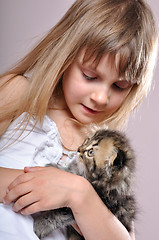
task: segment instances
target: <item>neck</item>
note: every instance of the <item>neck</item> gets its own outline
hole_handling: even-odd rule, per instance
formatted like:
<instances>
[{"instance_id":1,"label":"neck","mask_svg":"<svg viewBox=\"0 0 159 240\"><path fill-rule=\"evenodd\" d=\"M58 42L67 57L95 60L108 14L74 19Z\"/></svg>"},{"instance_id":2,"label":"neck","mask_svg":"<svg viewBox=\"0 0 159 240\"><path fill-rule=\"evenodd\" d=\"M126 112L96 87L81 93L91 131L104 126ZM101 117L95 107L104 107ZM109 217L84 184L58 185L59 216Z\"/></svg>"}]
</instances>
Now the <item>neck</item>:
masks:
<instances>
[{"instance_id":1,"label":"neck","mask_svg":"<svg viewBox=\"0 0 159 240\"><path fill-rule=\"evenodd\" d=\"M71 150L77 150L77 149L82 143L86 136L86 130L87 128L83 125L76 121L70 112L66 105L65 101L61 98L59 99L57 98L55 102L50 104L48 109L47 114L56 124L62 140L62 142L65 148Z\"/></svg>"}]
</instances>

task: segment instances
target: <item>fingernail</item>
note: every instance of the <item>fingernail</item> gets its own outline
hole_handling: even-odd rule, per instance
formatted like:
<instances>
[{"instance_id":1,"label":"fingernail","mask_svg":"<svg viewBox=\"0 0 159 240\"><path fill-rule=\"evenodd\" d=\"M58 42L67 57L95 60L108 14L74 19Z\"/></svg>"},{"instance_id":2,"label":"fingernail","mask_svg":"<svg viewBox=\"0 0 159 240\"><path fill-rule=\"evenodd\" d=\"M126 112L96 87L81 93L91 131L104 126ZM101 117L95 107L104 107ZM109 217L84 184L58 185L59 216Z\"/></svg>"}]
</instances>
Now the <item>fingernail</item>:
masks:
<instances>
[{"instance_id":1,"label":"fingernail","mask_svg":"<svg viewBox=\"0 0 159 240\"><path fill-rule=\"evenodd\" d=\"M23 215L24 215L24 211L22 210L19 212Z\"/></svg>"},{"instance_id":2,"label":"fingernail","mask_svg":"<svg viewBox=\"0 0 159 240\"><path fill-rule=\"evenodd\" d=\"M6 190L6 193L10 192L9 191L8 187Z\"/></svg>"},{"instance_id":3,"label":"fingernail","mask_svg":"<svg viewBox=\"0 0 159 240\"><path fill-rule=\"evenodd\" d=\"M28 172L30 168L31 167L26 166L25 168L24 166L24 172Z\"/></svg>"}]
</instances>

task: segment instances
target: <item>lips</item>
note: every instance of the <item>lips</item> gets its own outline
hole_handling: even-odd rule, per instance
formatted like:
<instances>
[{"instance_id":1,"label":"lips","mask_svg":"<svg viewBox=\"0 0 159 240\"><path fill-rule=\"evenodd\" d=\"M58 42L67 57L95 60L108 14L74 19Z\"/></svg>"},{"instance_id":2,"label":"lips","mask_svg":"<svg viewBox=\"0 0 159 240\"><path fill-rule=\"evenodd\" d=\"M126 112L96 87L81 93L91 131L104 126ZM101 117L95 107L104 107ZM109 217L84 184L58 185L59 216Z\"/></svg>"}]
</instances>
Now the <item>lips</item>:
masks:
<instances>
[{"instance_id":1,"label":"lips","mask_svg":"<svg viewBox=\"0 0 159 240\"><path fill-rule=\"evenodd\" d=\"M97 111L90 108L82 104L83 109L88 113L91 114L96 114L100 112L101 111Z\"/></svg>"}]
</instances>

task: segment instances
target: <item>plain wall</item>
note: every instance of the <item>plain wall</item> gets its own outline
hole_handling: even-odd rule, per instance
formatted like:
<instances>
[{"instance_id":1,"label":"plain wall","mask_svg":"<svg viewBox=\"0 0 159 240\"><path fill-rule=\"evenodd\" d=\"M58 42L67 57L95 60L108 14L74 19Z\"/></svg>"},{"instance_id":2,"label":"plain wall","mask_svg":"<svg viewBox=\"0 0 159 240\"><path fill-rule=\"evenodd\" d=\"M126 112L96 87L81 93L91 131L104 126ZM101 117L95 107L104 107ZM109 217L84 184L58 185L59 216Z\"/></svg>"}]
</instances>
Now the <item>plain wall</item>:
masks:
<instances>
[{"instance_id":1,"label":"plain wall","mask_svg":"<svg viewBox=\"0 0 159 240\"><path fill-rule=\"evenodd\" d=\"M159 71L159 65L157 64L154 76L154 88L142 105L137 113L130 120L128 127L128 135L136 152L137 162L136 185L136 193L138 201L139 210L138 219L135 224L136 228L136 240L148 240L152 239L155 240L159 239L158 224L159 209L158 205L159 201L159 158L158 154L159 146L159 125L159 83L158 79ZM64 13L74 1L72 0L0 0L0 72L1 72L8 68L27 52L31 47L34 44L61 18ZM149 0L149 2L155 15L157 22L159 22L159 0Z\"/></svg>"}]
</instances>

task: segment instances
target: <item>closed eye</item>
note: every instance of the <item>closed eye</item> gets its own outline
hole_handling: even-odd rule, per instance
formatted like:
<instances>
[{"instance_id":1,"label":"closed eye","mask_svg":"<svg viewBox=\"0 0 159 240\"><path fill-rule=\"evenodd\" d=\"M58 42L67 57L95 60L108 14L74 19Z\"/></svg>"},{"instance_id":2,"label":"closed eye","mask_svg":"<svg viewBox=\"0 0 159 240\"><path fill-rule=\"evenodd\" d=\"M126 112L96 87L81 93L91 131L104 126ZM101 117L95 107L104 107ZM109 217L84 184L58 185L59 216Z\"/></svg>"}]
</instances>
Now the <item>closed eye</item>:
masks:
<instances>
[{"instance_id":1,"label":"closed eye","mask_svg":"<svg viewBox=\"0 0 159 240\"><path fill-rule=\"evenodd\" d=\"M113 84L113 85L117 90L122 91L126 90L127 89L132 86L131 83L130 83L126 81L118 81L114 83Z\"/></svg>"},{"instance_id":2,"label":"closed eye","mask_svg":"<svg viewBox=\"0 0 159 240\"><path fill-rule=\"evenodd\" d=\"M125 89L126 88L122 88L118 86L118 85L114 83L113 85L116 89L120 91L124 91Z\"/></svg>"},{"instance_id":3,"label":"closed eye","mask_svg":"<svg viewBox=\"0 0 159 240\"><path fill-rule=\"evenodd\" d=\"M89 76L87 73L87 76L84 72L83 75L87 80L93 80L97 79L97 77Z\"/></svg>"}]
</instances>

